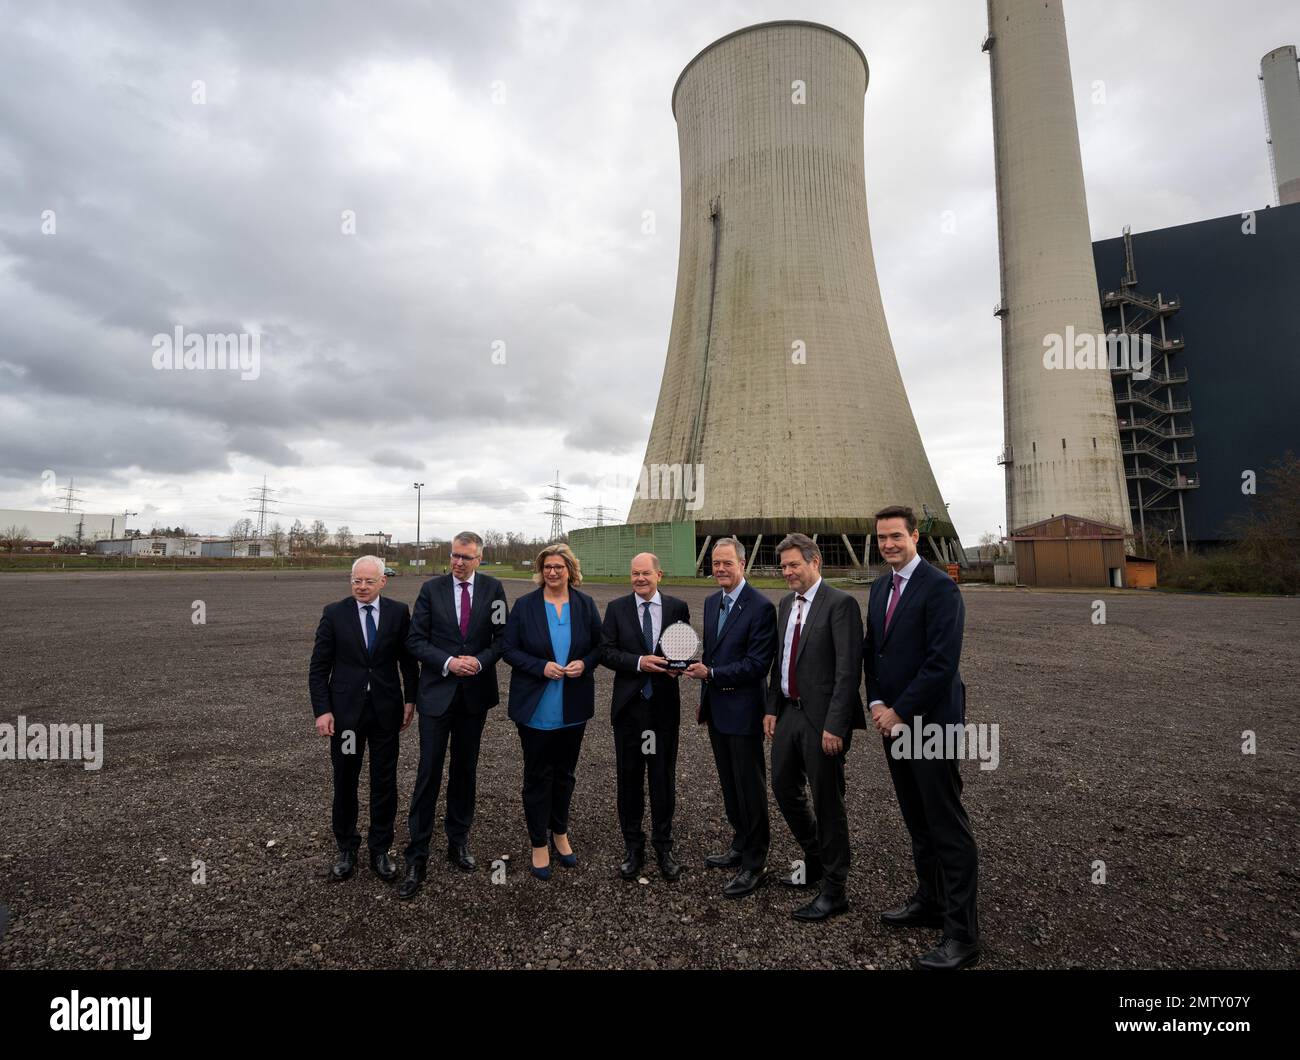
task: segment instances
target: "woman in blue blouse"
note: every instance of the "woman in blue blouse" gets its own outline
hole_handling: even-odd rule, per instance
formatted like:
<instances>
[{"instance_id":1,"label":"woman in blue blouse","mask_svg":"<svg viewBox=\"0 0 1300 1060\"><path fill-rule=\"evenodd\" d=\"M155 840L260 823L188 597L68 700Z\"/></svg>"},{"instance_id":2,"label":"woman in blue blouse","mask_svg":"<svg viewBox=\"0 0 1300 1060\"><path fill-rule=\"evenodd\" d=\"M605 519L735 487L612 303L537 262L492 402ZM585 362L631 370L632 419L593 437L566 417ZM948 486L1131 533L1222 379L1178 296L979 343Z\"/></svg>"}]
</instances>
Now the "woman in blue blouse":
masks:
<instances>
[{"instance_id":1,"label":"woman in blue blouse","mask_svg":"<svg viewBox=\"0 0 1300 1060\"><path fill-rule=\"evenodd\" d=\"M537 556L534 579L541 587L516 600L506 623L503 658L512 668L507 715L517 724L524 758L523 801L532 850L532 874L546 880L551 874L548 834L561 864L572 868L577 860L568 839L569 813L575 782L575 769L587 720L595 714L595 669L600 655L601 617L594 599L576 589L581 584L580 563L566 544L547 545Z\"/></svg>"}]
</instances>

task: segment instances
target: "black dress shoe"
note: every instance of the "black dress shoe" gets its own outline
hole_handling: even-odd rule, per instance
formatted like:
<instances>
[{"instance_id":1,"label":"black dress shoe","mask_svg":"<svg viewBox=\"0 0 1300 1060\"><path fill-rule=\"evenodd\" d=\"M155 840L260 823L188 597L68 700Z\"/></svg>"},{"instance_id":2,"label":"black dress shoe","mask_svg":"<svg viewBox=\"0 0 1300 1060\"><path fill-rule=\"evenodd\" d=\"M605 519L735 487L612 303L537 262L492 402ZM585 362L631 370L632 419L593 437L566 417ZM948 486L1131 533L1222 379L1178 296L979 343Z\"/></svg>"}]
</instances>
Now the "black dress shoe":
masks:
<instances>
[{"instance_id":1,"label":"black dress shoe","mask_svg":"<svg viewBox=\"0 0 1300 1060\"><path fill-rule=\"evenodd\" d=\"M370 867L384 882L389 883L396 879L398 872L396 864L388 851L377 853L372 852L370 856Z\"/></svg>"},{"instance_id":2,"label":"black dress shoe","mask_svg":"<svg viewBox=\"0 0 1300 1060\"><path fill-rule=\"evenodd\" d=\"M743 860L743 853L732 848L724 854L707 856L704 861L706 867L724 869L739 868Z\"/></svg>"},{"instance_id":3,"label":"black dress shoe","mask_svg":"<svg viewBox=\"0 0 1300 1060\"><path fill-rule=\"evenodd\" d=\"M625 853L625 858L619 868L619 873L622 879L629 881L636 879L645 863L645 854L644 849L628 848Z\"/></svg>"},{"instance_id":4,"label":"black dress shoe","mask_svg":"<svg viewBox=\"0 0 1300 1060\"><path fill-rule=\"evenodd\" d=\"M739 898L751 894L761 886L766 877L765 871L759 870L743 869L728 882L723 889L723 894L730 898Z\"/></svg>"},{"instance_id":5,"label":"black dress shoe","mask_svg":"<svg viewBox=\"0 0 1300 1060\"><path fill-rule=\"evenodd\" d=\"M793 873L787 875L783 874L779 878L780 882L785 886L793 888L806 888L818 885L823 878L823 871L820 867L814 868L805 867L803 879L798 881Z\"/></svg>"},{"instance_id":6,"label":"black dress shoe","mask_svg":"<svg viewBox=\"0 0 1300 1060\"><path fill-rule=\"evenodd\" d=\"M349 878L355 869L356 857L356 852L348 850L339 851L337 859L331 869L331 879L336 882L340 882Z\"/></svg>"},{"instance_id":7,"label":"black dress shoe","mask_svg":"<svg viewBox=\"0 0 1300 1060\"><path fill-rule=\"evenodd\" d=\"M406 865L406 876L397 891L397 896L402 899L411 899L419 892L426 871L425 861L408 861Z\"/></svg>"},{"instance_id":8,"label":"black dress shoe","mask_svg":"<svg viewBox=\"0 0 1300 1060\"><path fill-rule=\"evenodd\" d=\"M943 916L938 910L925 906L914 898L908 900L904 905L895 909L885 911L880 914L880 920L885 926L898 928L907 927L920 927L943 928Z\"/></svg>"},{"instance_id":9,"label":"black dress shoe","mask_svg":"<svg viewBox=\"0 0 1300 1060\"><path fill-rule=\"evenodd\" d=\"M463 844L451 844L448 849L447 860L453 865L464 871L474 871L476 867L476 860L469 852L467 846Z\"/></svg>"},{"instance_id":10,"label":"black dress shoe","mask_svg":"<svg viewBox=\"0 0 1300 1060\"><path fill-rule=\"evenodd\" d=\"M670 850L664 849L657 851L657 858L660 871L663 877L670 882L675 881L680 877L682 869L680 864L674 859Z\"/></svg>"},{"instance_id":11,"label":"black dress shoe","mask_svg":"<svg viewBox=\"0 0 1300 1060\"><path fill-rule=\"evenodd\" d=\"M817 922L824 921L848 911L848 903L845 897L832 898L820 893L813 901L806 905L793 911L791 915L794 919L806 922Z\"/></svg>"},{"instance_id":12,"label":"black dress shoe","mask_svg":"<svg viewBox=\"0 0 1300 1060\"><path fill-rule=\"evenodd\" d=\"M936 948L922 955L914 960L914 966L919 969L938 970L955 970L975 965L979 960L981 949L978 942L970 943L961 942L948 936L942 936Z\"/></svg>"}]
</instances>

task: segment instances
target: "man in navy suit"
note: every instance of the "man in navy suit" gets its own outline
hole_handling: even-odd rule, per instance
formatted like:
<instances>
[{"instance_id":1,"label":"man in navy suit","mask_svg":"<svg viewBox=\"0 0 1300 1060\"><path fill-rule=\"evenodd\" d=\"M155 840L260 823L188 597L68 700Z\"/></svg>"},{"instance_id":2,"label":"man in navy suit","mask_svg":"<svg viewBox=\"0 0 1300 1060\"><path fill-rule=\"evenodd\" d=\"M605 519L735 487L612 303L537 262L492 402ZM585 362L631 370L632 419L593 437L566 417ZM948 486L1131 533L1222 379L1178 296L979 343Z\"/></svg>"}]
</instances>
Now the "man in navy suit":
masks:
<instances>
[{"instance_id":1,"label":"man in navy suit","mask_svg":"<svg viewBox=\"0 0 1300 1060\"><path fill-rule=\"evenodd\" d=\"M873 723L882 736L888 767L911 842L919 886L907 903L881 914L882 923L892 927L927 926L943 930L937 946L914 962L921 968L956 969L977 963L980 949L976 904L978 851L961 799L962 783L956 757L910 757L911 728L930 724L959 725L965 724L965 688L958 669L963 636L964 604L955 582L919 557L917 523L911 507L893 506L876 513L875 536L890 575L875 580L869 593L863 655L867 697Z\"/></svg>"},{"instance_id":2,"label":"man in navy suit","mask_svg":"<svg viewBox=\"0 0 1300 1060\"><path fill-rule=\"evenodd\" d=\"M706 857L705 866L741 870L722 889L725 896L737 898L753 893L766 879L766 862L770 840L764 749L763 723L766 707L765 681L776 649L776 614L774 604L748 584L744 577L745 548L734 536L719 539L712 548L712 572L721 590L707 597L704 608L704 648L701 662L692 663L686 674L702 681L699 721L707 725L733 838L727 853Z\"/></svg>"},{"instance_id":3,"label":"man in navy suit","mask_svg":"<svg viewBox=\"0 0 1300 1060\"><path fill-rule=\"evenodd\" d=\"M421 664L418 701L420 740L420 759L408 822L409 840L405 853L406 875L397 892L400 899L414 898L424 879L445 761L450 746L445 819L449 862L464 871L473 871L477 864L467 846L476 800L476 775L482 732L488 710L499 703L496 665L503 649L503 635L508 611L504 589L496 578L476 572L482 557L482 538L467 530L452 539L451 573L427 580L421 588L412 618L406 647Z\"/></svg>"},{"instance_id":4,"label":"man in navy suit","mask_svg":"<svg viewBox=\"0 0 1300 1060\"><path fill-rule=\"evenodd\" d=\"M309 669L309 687L317 734L329 738L334 785L332 825L339 852L330 874L336 882L351 877L360 844L357 789L366 745L370 748L370 827L368 835L371 868L387 883L395 879L398 871L389 853L396 815L399 732L411 724L419 666L405 648L410 621L407 604L380 596L386 582L384 562L377 556L363 556L354 562L351 574L351 596L325 607L319 623Z\"/></svg>"},{"instance_id":5,"label":"man in navy suit","mask_svg":"<svg viewBox=\"0 0 1300 1060\"><path fill-rule=\"evenodd\" d=\"M619 817L626 853L618 872L625 881L636 879L645 861L644 790L648 771L653 844L662 876L671 881L679 878L681 869L671 852L680 720L679 671L670 670L659 649L662 632L677 622L690 623L689 608L686 602L658 591L664 574L658 557L648 551L632 558L630 574L632 593L610 601L603 619L602 662L615 672L611 708L616 757L616 791Z\"/></svg>"}]
</instances>

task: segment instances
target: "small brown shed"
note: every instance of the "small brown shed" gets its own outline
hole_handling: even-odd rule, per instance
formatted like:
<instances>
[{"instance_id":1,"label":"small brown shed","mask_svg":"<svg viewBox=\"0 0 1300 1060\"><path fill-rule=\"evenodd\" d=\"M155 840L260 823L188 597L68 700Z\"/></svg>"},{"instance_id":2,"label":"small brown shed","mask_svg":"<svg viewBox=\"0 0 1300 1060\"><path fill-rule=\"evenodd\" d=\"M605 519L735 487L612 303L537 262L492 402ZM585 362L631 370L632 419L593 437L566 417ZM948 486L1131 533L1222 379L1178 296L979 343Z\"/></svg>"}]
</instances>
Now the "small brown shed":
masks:
<instances>
[{"instance_id":1,"label":"small brown shed","mask_svg":"<svg viewBox=\"0 0 1300 1060\"><path fill-rule=\"evenodd\" d=\"M1125 550L1125 533L1124 528L1077 516L1059 515L1012 531L1018 582L1025 585L1038 586L1109 587L1122 588L1128 586Z\"/></svg>"}]
</instances>

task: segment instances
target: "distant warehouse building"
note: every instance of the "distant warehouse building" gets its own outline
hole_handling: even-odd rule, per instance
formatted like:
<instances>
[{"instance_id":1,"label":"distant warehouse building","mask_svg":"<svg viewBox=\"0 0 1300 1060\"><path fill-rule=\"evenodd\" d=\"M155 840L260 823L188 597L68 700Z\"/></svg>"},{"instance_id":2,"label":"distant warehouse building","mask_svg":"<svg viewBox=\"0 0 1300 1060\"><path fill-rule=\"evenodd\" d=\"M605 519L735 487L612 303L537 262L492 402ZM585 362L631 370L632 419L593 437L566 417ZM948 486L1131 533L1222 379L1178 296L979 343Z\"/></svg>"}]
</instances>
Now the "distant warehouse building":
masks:
<instances>
[{"instance_id":1,"label":"distant warehouse building","mask_svg":"<svg viewBox=\"0 0 1300 1060\"><path fill-rule=\"evenodd\" d=\"M207 539L202 542L202 555L207 557L222 558L266 558L288 554L284 544L277 550L273 541L269 537L251 539Z\"/></svg>"},{"instance_id":2,"label":"distant warehouse building","mask_svg":"<svg viewBox=\"0 0 1300 1060\"><path fill-rule=\"evenodd\" d=\"M143 536L121 539L103 540L96 543L95 549L98 554L117 555L172 557L176 556L195 557L202 555L202 540L196 536L159 536Z\"/></svg>"},{"instance_id":3,"label":"distant warehouse building","mask_svg":"<svg viewBox=\"0 0 1300 1060\"><path fill-rule=\"evenodd\" d=\"M1242 486L1297 447L1295 402L1300 390L1300 207L1298 203L1094 242L1093 250L1106 330L1124 340L1128 364L1110 366L1134 531L1146 547L1212 545L1237 538L1236 525L1251 512L1252 496ZM1148 372L1134 367L1133 351L1144 343L1153 358Z\"/></svg>"}]
</instances>

